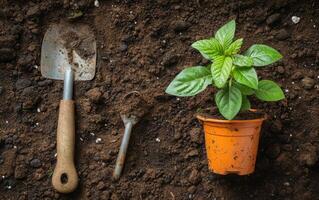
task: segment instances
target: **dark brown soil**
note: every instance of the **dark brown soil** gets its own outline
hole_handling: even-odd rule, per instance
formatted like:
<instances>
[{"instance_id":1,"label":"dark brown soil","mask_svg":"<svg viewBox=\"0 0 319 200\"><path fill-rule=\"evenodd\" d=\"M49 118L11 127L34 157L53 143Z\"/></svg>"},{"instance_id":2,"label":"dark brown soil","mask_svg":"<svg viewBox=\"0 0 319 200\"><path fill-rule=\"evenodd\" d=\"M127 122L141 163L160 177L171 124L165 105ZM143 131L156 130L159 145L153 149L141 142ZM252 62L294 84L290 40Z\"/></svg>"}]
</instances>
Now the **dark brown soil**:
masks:
<instances>
[{"instance_id":1,"label":"dark brown soil","mask_svg":"<svg viewBox=\"0 0 319 200\"><path fill-rule=\"evenodd\" d=\"M52 0L16 1L0 0L0 199L144 199L148 200L161 199L194 199L199 200L210 199L241 200L252 199L319 199L319 88L319 30L319 2L314 0L232 1L218 1L198 0L194 1L168 0L145 1L123 0L100 1L100 7L94 7L94 0ZM187 98L177 98L164 94L165 87L183 67L208 63L190 46L193 41L211 36L215 30L231 19L236 19L238 29L237 36L245 38L245 49L254 43L265 43L278 49L284 56L282 61L272 66L258 69L259 75L266 79L273 79L282 85L288 99L275 103L262 103L253 99L252 106L268 113L269 119L264 123L255 174L243 177L215 175L208 170L202 129L194 115L198 109L202 109L214 104L214 89L209 89L195 97ZM98 50L97 69L95 80L75 83L76 117L76 164L80 179L80 185L74 193L67 195L58 194L52 187L50 179L56 162L55 153L58 104L62 94L63 82L43 79L39 70L41 41L46 30L50 24L68 20L69 16L80 11L84 14L69 22L75 24L88 24L96 34ZM120 113L124 96L133 91L139 91L147 103L148 111L134 128L122 177L118 182L113 182L111 177L124 128ZM298 24L293 24L290 18L295 15L301 18Z\"/></svg>"}]
</instances>

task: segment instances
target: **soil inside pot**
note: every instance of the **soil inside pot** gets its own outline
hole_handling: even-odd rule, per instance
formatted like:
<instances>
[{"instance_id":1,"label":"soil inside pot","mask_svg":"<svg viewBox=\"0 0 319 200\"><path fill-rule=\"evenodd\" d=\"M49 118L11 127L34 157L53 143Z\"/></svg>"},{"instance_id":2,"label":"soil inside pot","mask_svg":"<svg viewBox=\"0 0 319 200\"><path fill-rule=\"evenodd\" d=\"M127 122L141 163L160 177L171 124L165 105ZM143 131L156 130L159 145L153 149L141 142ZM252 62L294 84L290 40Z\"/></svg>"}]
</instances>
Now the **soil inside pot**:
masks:
<instances>
[{"instance_id":1,"label":"soil inside pot","mask_svg":"<svg viewBox=\"0 0 319 200\"><path fill-rule=\"evenodd\" d=\"M239 112L235 118L232 120L246 120L259 119L265 117L265 114L259 111L241 111L243 112ZM224 120L228 120L221 115L216 107L211 108L213 109L209 108L202 110L196 114L199 114L206 117L218 119Z\"/></svg>"}]
</instances>

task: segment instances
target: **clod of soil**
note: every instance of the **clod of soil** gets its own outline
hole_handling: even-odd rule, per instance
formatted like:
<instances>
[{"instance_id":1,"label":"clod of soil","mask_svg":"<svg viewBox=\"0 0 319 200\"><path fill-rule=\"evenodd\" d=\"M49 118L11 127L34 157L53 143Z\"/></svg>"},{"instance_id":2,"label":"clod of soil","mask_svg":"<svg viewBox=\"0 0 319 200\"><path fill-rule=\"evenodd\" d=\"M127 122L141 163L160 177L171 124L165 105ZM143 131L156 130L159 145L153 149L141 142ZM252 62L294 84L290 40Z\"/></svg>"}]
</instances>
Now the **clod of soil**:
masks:
<instances>
[{"instance_id":1,"label":"clod of soil","mask_svg":"<svg viewBox=\"0 0 319 200\"><path fill-rule=\"evenodd\" d=\"M120 113L121 115L134 116L138 118L136 119L141 119L148 111L148 110L150 107L146 101L143 98L140 93L133 91L124 96L124 97L121 102L122 106L123 105L120 109Z\"/></svg>"}]
</instances>

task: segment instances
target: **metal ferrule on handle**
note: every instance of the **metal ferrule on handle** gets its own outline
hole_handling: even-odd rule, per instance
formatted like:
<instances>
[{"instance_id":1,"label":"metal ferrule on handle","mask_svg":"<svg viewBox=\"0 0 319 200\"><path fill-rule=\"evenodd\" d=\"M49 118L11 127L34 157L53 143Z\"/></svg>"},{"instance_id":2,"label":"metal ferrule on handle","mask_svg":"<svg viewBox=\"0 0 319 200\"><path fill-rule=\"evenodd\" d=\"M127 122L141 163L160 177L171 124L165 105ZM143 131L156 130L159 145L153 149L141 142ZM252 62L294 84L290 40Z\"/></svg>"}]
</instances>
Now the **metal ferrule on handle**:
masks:
<instances>
[{"instance_id":1,"label":"metal ferrule on handle","mask_svg":"<svg viewBox=\"0 0 319 200\"><path fill-rule=\"evenodd\" d=\"M73 72L71 69L66 69L64 77L64 82L63 99L66 100L71 100L73 95L73 81L74 77Z\"/></svg>"}]
</instances>

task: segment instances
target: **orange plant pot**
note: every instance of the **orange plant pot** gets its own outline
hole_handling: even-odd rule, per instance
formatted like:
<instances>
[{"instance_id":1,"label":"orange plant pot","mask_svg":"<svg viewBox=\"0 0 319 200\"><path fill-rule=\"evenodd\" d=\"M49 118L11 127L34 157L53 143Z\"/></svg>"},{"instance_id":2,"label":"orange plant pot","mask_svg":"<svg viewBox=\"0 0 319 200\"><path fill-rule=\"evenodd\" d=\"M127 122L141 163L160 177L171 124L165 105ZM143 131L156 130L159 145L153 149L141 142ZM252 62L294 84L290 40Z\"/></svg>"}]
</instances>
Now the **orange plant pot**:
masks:
<instances>
[{"instance_id":1,"label":"orange plant pot","mask_svg":"<svg viewBox=\"0 0 319 200\"><path fill-rule=\"evenodd\" d=\"M205 142L209 167L214 173L223 175L230 174L247 175L254 172L259 140L261 126L265 118L262 118L250 120L221 120L207 117L201 115L197 115L197 118L203 123L205 135Z\"/></svg>"}]
</instances>

